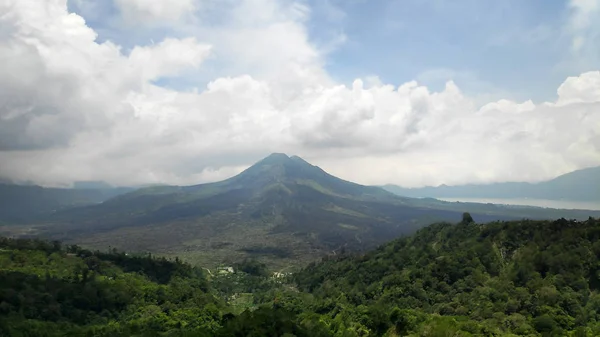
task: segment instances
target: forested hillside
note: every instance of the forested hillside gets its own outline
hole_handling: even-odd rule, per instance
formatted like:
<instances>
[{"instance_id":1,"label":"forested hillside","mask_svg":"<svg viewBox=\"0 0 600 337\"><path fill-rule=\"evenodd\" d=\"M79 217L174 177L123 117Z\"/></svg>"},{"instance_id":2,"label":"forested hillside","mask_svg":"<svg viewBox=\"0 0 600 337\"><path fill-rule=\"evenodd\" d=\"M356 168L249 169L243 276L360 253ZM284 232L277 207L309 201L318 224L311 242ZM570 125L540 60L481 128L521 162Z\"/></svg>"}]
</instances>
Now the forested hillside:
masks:
<instances>
[{"instance_id":1,"label":"forested hillside","mask_svg":"<svg viewBox=\"0 0 600 337\"><path fill-rule=\"evenodd\" d=\"M515 336L600 336L600 262L600 221L595 219L580 222L561 219L556 221L519 221L478 224L466 213L461 224L438 223L425 228L414 235L396 240L364 255L342 255L312 264L289 277L273 278L264 265L255 261L247 261L235 266L236 273L208 273L179 261L147 256L132 256L115 251L105 253L88 251L75 246L63 246L55 241L0 239L0 335L17 336Z\"/></svg>"},{"instance_id":2,"label":"forested hillside","mask_svg":"<svg viewBox=\"0 0 600 337\"><path fill-rule=\"evenodd\" d=\"M181 328L182 321L188 331L212 331L219 325L224 304L208 292L210 286L201 271L183 263L145 256L131 257L122 253L93 253L75 246L61 247L60 243L31 240L19 240L3 239L0 243L0 301L0 330L7 336L121 336L155 334Z\"/></svg>"},{"instance_id":3,"label":"forested hillside","mask_svg":"<svg viewBox=\"0 0 600 337\"><path fill-rule=\"evenodd\" d=\"M497 222L484 225L473 223L467 215L461 224L436 224L421 230L414 236L397 240L361 257L347 257L310 266L296 277L301 290L312 292L320 305L316 310L346 326L359 321L377 334L383 334L390 329L401 335L430 336L507 335L586 336L600 336L600 296L598 292L600 285L600 221L592 219L584 222L569 221L562 219L554 222L538 221ZM380 312L378 318L364 316L364 312Z\"/></svg>"},{"instance_id":4,"label":"forested hillside","mask_svg":"<svg viewBox=\"0 0 600 337\"><path fill-rule=\"evenodd\" d=\"M73 245L62 247L61 243L37 240L0 238L0 336L33 337L128 336L283 336L319 336L315 329L297 322L294 315L276 306L271 295L284 287L283 282L275 280L266 274L265 265L252 261L247 261L235 266L239 271L233 275L214 276L209 279L202 269L193 267L176 259L172 261L150 256L131 256L122 252L92 252ZM243 312L239 297L250 297L249 310ZM258 295L253 303L251 291Z\"/></svg>"}]
</instances>

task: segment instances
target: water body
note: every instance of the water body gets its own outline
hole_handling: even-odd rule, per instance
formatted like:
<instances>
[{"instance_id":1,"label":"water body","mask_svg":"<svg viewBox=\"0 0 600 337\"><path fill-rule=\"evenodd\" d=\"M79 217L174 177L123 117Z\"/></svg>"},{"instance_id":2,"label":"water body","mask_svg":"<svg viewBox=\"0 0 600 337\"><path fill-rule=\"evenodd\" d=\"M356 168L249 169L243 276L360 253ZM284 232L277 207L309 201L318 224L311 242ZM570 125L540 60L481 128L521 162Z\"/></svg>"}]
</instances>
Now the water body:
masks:
<instances>
[{"instance_id":1,"label":"water body","mask_svg":"<svg viewBox=\"0 0 600 337\"><path fill-rule=\"evenodd\" d=\"M555 200L521 198L508 199L497 198L436 198L443 201L456 202L490 203L495 204L508 205L531 206L542 207L546 208L565 209L596 210L600 210L600 202L581 202L577 201Z\"/></svg>"}]
</instances>

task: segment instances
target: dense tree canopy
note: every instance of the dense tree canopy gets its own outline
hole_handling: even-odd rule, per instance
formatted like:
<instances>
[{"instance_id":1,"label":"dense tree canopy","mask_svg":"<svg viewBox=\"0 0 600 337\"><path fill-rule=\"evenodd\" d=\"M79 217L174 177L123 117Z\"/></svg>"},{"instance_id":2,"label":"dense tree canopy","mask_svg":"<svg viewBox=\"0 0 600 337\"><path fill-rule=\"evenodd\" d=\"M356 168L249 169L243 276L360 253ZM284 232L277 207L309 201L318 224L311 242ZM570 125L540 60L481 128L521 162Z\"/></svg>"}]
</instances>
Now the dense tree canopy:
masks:
<instances>
[{"instance_id":1,"label":"dense tree canopy","mask_svg":"<svg viewBox=\"0 0 600 337\"><path fill-rule=\"evenodd\" d=\"M398 239L366 254L338 256L314 263L293 275L293 279L271 277L263 264L248 259L235 266L236 272L211 275L178 260L169 260L148 255L129 255L119 251L95 252L57 242L0 238L0 335L19 336L378 336L600 336L600 221L591 218L587 221L519 221L478 224L466 213L459 224L438 223L423 229L413 236Z\"/></svg>"},{"instance_id":2,"label":"dense tree canopy","mask_svg":"<svg viewBox=\"0 0 600 337\"><path fill-rule=\"evenodd\" d=\"M572 332L581 335L600 335L600 325L596 323L600 318L600 296L598 292L600 285L600 221L592 219L584 222L561 220L552 222L540 221L499 222L482 225L474 223L467 214L459 225L436 224L423 229L414 236L397 240L363 256L341 258L311 265L295 276L299 287L317 297L315 310L334 321L340 317L348 322L361 322L370 331L380 334L391 329L400 334L424 334L430 320L435 324L449 324L459 331L458 335L565 335ZM365 317L357 320L345 319L362 311ZM390 313L388 321L379 313Z\"/></svg>"}]
</instances>

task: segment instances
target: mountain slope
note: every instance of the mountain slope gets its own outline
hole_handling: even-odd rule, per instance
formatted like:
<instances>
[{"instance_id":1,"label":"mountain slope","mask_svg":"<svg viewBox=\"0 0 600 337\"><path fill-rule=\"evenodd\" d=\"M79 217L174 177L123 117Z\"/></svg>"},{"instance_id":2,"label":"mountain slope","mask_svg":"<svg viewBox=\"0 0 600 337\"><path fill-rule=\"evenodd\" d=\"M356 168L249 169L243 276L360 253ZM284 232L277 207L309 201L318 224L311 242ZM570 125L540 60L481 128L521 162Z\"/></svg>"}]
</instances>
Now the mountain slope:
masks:
<instances>
[{"instance_id":1,"label":"mountain slope","mask_svg":"<svg viewBox=\"0 0 600 337\"><path fill-rule=\"evenodd\" d=\"M295 276L299 289L313 293L323 321L347 319L336 326L349 326L357 313L381 313L370 316L377 320L363 320L371 331L380 330L375 335L381 335L391 327L401 336L512 336L516 335L537 336L599 336L600 326L597 322L600 299L600 220L590 219L583 222L569 221L562 219L555 221L519 221L482 224L466 221L455 225L444 223L428 226L413 236L396 240L362 256L348 256L311 265ZM441 334L429 334L426 330L437 329Z\"/></svg>"},{"instance_id":2,"label":"mountain slope","mask_svg":"<svg viewBox=\"0 0 600 337\"><path fill-rule=\"evenodd\" d=\"M454 198L529 198L553 200L588 201L596 201L600 202L600 167L592 167L565 174L548 181L533 184L512 182L483 185L470 184L468 185L450 186L442 185L438 187L410 188L404 188L394 185L389 185L383 186L383 188L398 195L409 197Z\"/></svg>"},{"instance_id":3,"label":"mountain slope","mask_svg":"<svg viewBox=\"0 0 600 337\"><path fill-rule=\"evenodd\" d=\"M64 208L101 203L117 195L131 191L131 189L125 188L68 189L56 188L45 188L40 186L5 184L0 183L0 223L19 223L32 220Z\"/></svg>"},{"instance_id":4,"label":"mountain slope","mask_svg":"<svg viewBox=\"0 0 600 337\"><path fill-rule=\"evenodd\" d=\"M295 262L314 258L341 248L360 250L372 247L393 237L412 232L422 225L437 220L461 218L459 212L447 210L432 211L407 204L407 199L398 197L380 188L358 185L332 176L298 157L289 157L283 154L272 154L236 176L220 182L190 186L166 186L146 188L116 197L101 204L58 212L49 219L50 224L38 227L38 234L64 240L83 243L96 248L115 247L128 250L159 252L168 255L180 255L209 265L247 256L256 256L272 260L284 259Z\"/></svg>"},{"instance_id":5,"label":"mountain slope","mask_svg":"<svg viewBox=\"0 0 600 337\"><path fill-rule=\"evenodd\" d=\"M438 221L458 221L464 211L470 211L479 222L501 219L560 217L564 216L584 218L595 214L581 213L563 213L531 208L500 208L490 205L444 203L436 200L420 200L399 197L380 188L364 186L339 179L297 157L289 157L283 154L272 154L236 176L220 182L190 186L163 186L146 188L112 198L101 204L58 212L28 233L81 244L100 249L111 247L132 251L149 251L171 256L178 255L189 261L210 265L233 262L246 257L260 257L266 262L282 265L302 263L325 254L337 254L340 249L353 250L365 250L398 236L411 233L424 225Z\"/></svg>"}]
</instances>

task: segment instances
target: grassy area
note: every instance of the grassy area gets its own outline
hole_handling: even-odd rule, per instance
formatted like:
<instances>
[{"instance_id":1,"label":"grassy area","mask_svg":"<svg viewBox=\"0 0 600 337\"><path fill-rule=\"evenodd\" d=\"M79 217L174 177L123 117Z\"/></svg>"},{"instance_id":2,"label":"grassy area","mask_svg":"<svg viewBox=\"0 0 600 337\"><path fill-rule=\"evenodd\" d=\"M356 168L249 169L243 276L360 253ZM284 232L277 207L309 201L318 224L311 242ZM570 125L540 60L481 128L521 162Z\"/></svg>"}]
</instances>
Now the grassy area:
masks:
<instances>
[{"instance_id":1,"label":"grassy area","mask_svg":"<svg viewBox=\"0 0 600 337\"><path fill-rule=\"evenodd\" d=\"M368 216L362 213L352 210L340 207L336 205L329 205L323 208L323 209L327 211L338 213L361 218L367 218Z\"/></svg>"},{"instance_id":2,"label":"grassy area","mask_svg":"<svg viewBox=\"0 0 600 337\"><path fill-rule=\"evenodd\" d=\"M230 299L228 303L232 308L234 314L238 315L247 310L252 310L256 308L254 301L253 294L251 293L240 293L233 295Z\"/></svg>"}]
</instances>

